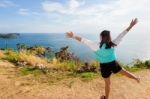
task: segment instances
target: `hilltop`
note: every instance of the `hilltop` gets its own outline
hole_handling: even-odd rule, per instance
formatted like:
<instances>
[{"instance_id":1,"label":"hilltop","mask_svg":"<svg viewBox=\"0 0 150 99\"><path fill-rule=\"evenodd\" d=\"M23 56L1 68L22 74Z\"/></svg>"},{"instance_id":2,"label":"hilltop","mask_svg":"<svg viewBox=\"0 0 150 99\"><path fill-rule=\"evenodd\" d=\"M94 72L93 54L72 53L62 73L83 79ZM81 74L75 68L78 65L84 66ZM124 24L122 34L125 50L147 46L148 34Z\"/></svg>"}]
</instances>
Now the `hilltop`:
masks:
<instances>
[{"instance_id":1,"label":"hilltop","mask_svg":"<svg viewBox=\"0 0 150 99\"><path fill-rule=\"evenodd\" d=\"M104 85L103 79L99 77L89 81L83 81L79 78L68 78L58 81L60 82L48 84L43 82L39 82L37 78L37 80L33 79L34 76L31 74L22 76L17 73L16 66L15 67L12 63L5 61L0 61L0 95L1 99L10 99L8 98L15 99L25 99L74 99L99 99L100 95L103 95ZM112 82L112 87L110 97L110 99L120 99L149 99L150 95L150 70L146 69L134 73L141 76L141 83L139 84L132 80L125 77L119 75L117 76L113 76L111 80Z\"/></svg>"}]
</instances>

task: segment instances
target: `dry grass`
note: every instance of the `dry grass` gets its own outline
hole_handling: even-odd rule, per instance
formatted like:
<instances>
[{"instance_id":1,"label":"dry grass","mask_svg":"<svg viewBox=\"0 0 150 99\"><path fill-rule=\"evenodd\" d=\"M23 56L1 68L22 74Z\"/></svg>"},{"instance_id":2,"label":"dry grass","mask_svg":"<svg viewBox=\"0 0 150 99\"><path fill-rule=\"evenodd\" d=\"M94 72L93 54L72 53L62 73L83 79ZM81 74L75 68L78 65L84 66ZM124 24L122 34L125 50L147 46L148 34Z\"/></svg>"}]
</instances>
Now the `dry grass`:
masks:
<instances>
[{"instance_id":1,"label":"dry grass","mask_svg":"<svg viewBox=\"0 0 150 99\"><path fill-rule=\"evenodd\" d=\"M26 63L29 65L34 66L38 64L48 65L47 64L47 60L43 58L38 57L34 55L26 53L27 52L20 52L19 55L19 60L22 61L28 62Z\"/></svg>"},{"instance_id":2,"label":"dry grass","mask_svg":"<svg viewBox=\"0 0 150 99\"><path fill-rule=\"evenodd\" d=\"M4 57L5 57L5 55L3 51L1 49L0 52L0 59Z\"/></svg>"}]
</instances>

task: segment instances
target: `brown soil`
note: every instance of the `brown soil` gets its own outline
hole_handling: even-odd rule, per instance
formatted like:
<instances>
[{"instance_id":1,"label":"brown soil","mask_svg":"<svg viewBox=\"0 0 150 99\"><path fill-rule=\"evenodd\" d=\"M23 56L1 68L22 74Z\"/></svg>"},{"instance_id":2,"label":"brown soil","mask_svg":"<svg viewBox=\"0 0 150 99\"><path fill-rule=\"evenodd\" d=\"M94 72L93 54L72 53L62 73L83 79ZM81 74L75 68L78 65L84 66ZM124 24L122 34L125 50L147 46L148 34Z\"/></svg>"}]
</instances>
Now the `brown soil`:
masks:
<instances>
[{"instance_id":1,"label":"brown soil","mask_svg":"<svg viewBox=\"0 0 150 99\"><path fill-rule=\"evenodd\" d=\"M101 78L97 78L93 80L86 82L83 81L78 78L70 78L62 80L57 83L49 85L44 83L40 83L35 80L34 82L32 79L33 75L21 76L17 73L17 70L14 65L8 62L4 61L0 61L0 99L100 99L100 96L103 95L104 91L104 82ZM111 88L110 99L150 99L150 70L142 70L137 72L134 74L142 76L141 77L141 82L140 84L135 81L130 79L123 76L113 76L111 79Z\"/></svg>"}]
</instances>

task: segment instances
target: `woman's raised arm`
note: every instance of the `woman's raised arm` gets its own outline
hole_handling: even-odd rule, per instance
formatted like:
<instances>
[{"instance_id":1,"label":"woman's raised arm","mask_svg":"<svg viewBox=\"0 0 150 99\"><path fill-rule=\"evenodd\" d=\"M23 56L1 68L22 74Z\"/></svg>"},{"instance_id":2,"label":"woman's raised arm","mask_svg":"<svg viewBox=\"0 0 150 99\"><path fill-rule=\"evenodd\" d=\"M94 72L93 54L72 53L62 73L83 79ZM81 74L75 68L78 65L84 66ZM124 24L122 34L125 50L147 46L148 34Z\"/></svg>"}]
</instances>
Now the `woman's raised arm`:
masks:
<instances>
[{"instance_id":1,"label":"woman's raised arm","mask_svg":"<svg viewBox=\"0 0 150 99\"><path fill-rule=\"evenodd\" d=\"M82 38L78 36L75 36L73 32L66 32L66 36L69 38L75 39L81 42L81 40Z\"/></svg>"},{"instance_id":2,"label":"woman's raised arm","mask_svg":"<svg viewBox=\"0 0 150 99\"><path fill-rule=\"evenodd\" d=\"M121 33L117 36L117 38L113 40L113 44L114 42L117 46L119 44L124 36L137 24L138 20L136 17L135 19L133 19L127 29L126 29Z\"/></svg>"},{"instance_id":3,"label":"woman's raised arm","mask_svg":"<svg viewBox=\"0 0 150 99\"><path fill-rule=\"evenodd\" d=\"M86 45L94 51L98 50L99 48L99 44L88 39L77 36L75 36L73 32L66 32L66 36L69 38L71 38L81 42L82 43Z\"/></svg>"}]
</instances>

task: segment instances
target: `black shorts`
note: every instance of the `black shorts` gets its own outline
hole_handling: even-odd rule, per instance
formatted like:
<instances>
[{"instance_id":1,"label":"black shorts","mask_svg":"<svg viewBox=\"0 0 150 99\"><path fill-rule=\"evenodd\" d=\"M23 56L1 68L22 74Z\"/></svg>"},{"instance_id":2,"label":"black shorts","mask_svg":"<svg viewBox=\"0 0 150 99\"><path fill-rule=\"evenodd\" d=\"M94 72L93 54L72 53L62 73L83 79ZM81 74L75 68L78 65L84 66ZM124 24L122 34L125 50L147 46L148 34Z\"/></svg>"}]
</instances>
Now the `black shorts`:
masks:
<instances>
[{"instance_id":1,"label":"black shorts","mask_svg":"<svg viewBox=\"0 0 150 99\"><path fill-rule=\"evenodd\" d=\"M113 73L118 73L122 68L117 61L111 61L113 62L105 63L101 63L100 66L100 71L103 78L107 78Z\"/></svg>"}]
</instances>

